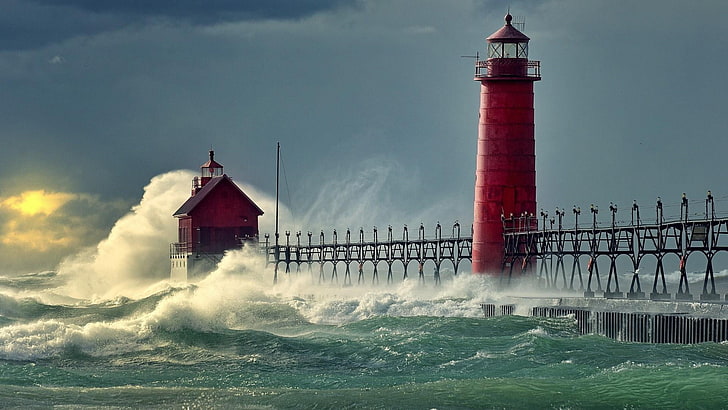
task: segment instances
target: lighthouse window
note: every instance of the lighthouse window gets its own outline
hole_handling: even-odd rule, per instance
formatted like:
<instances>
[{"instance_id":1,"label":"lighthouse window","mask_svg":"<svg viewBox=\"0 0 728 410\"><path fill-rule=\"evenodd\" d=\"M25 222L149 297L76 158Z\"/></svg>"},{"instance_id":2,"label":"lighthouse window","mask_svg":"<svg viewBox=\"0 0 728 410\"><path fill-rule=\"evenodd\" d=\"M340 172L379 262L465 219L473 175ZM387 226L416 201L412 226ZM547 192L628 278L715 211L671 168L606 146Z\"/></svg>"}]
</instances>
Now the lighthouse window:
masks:
<instances>
[{"instance_id":1,"label":"lighthouse window","mask_svg":"<svg viewBox=\"0 0 728 410\"><path fill-rule=\"evenodd\" d=\"M518 43L518 53L517 57L520 58L527 58L528 56L528 43Z\"/></svg>"},{"instance_id":2,"label":"lighthouse window","mask_svg":"<svg viewBox=\"0 0 728 410\"><path fill-rule=\"evenodd\" d=\"M527 58L528 46L528 42L510 43L493 42L488 44L488 58Z\"/></svg>"},{"instance_id":3,"label":"lighthouse window","mask_svg":"<svg viewBox=\"0 0 728 410\"><path fill-rule=\"evenodd\" d=\"M516 58L517 54L517 47L516 49L517 44L515 43L503 43L503 58Z\"/></svg>"},{"instance_id":4,"label":"lighthouse window","mask_svg":"<svg viewBox=\"0 0 728 410\"><path fill-rule=\"evenodd\" d=\"M488 48L488 58L501 58L502 56L501 49L502 43L489 43Z\"/></svg>"}]
</instances>

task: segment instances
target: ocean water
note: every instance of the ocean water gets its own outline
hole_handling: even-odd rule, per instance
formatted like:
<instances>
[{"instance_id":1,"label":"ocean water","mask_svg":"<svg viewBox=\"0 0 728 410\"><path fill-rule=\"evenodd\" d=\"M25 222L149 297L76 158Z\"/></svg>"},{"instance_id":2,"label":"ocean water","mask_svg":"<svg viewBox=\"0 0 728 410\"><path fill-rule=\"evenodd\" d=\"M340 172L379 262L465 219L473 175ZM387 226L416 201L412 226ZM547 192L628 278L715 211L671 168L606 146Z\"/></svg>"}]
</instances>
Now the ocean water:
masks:
<instances>
[{"instance_id":1,"label":"ocean water","mask_svg":"<svg viewBox=\"0 0 728 410\"><path fill-rule=\"evenodd\" d=\"M439 286L421 286L415 281L368 287L317 284L304 275L272 285L270 273L259 262L250 263L243 251L226 256L219 270L197 284L176 285L163 282L115 296L71 296L64 285L69 279L52 272L0 279L0 407L35 408L59 407L82 408L411 408L415 409L508 408L728 408L728 344L668 345L625 343L594 335L580 335L572 318L549 319L520 316L483 317L479 304L486 299L497 300L498 295L487 280L466 275L450 279Z\"/></svg>"}]
</instances>

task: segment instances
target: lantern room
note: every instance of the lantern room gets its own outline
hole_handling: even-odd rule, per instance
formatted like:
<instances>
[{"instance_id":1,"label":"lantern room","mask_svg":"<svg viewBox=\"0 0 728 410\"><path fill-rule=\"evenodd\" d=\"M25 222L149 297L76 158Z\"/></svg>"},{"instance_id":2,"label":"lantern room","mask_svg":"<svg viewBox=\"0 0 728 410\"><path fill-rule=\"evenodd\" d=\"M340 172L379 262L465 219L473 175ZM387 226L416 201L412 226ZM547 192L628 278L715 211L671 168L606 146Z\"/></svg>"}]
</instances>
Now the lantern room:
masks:
<instances>
[{"instance_id":1,"label":"lantern room","mask_svg":"<svg viewBox=\"0 0 728 410\"><path fill-rule=\"evenodd\" d=\"M505 25L486 39L487 43L487 60L478 62L478 69L487 69L483 72L478 71L476 75L481 77L520 76L528 76L528 72L529 68L533 68L528 59L528 51L529 37L525 35L512 25L512 16L508 13L505 18Z\"/></svg>"},{"instance_id":2,"label":"lantern room","mask_svg":"<svg viewBox=\"0 0 728 410\"><path fill-rule=\"evenodd\" d=\"M500 29L486 39L488 43L487 58L528 58L528 43L530 39L511 25L512 17L509 13L505 18L506 24Z\"/></svg>"},{"instance_id":3,"label":"lantern room","mask_svg":"<svg viewBox=\"0 0 728 410\"><path fill-rule=\"evenodd\" d=\"M200 177L195 177L193 180L192 194L193 196L213 178L218 177L223 175L223 166L214 160L214 150L209 150L209 160L200 166L201 171L200 173Z\"/></svg>"}]
</instances>

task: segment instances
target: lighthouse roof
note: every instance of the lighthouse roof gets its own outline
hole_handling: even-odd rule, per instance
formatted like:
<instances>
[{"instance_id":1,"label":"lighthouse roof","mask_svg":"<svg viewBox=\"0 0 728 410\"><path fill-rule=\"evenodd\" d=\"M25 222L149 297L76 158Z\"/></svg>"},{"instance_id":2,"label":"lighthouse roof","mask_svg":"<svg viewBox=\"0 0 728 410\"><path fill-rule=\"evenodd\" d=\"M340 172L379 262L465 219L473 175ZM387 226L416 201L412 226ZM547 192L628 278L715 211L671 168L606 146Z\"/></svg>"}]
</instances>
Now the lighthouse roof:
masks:
<instances>
[{"instance_id":1,"label":"lighthouse roof","mask_svg":"<svg viewBox=\"0 0 728 410\"><path fill-rule=\"evenodd\" d=\"M213 160L208 160L207 162L200 166L200 168L223 168L223 166L215 161Z\"/></svg>"},{"instance_id":2,"label":"lighthouse roof","mask_svg":"<svg viewBox=\"0 0 728 410\"><path fill-rule=\"evenodd\" d=\"M209 159L207 162L200 166L200 168L223 168L223 166L214 160L214 150L210 150L209 153Z\"/></svg>"},{"instance_id":3,"label":"lighthouse roof","mask_svg":"<svg viewBox=\"0 0 728 410\"><path fill-rule=\"evenodd\" d=\"M505 17L505 25L485 39L489 42L527 42L531 39L511 25L512 17L509 13Z\"/></svg>"},{"instance_id":4,"label":"lighthouse roof","mask_svg":"<svg viewBox=\"0 0 728 410\"><path fill-rule=\"evenodd\" d=\"M200 191L186 201L172 216L179 217L189 216L192 211L212 192L214 191L217 186L224 183L228 183L234 187L244 199L248 201L260 216L264 213L232 180L232 179L225 174L221 176L212 178Z\"/></svg>"}]
</instances>

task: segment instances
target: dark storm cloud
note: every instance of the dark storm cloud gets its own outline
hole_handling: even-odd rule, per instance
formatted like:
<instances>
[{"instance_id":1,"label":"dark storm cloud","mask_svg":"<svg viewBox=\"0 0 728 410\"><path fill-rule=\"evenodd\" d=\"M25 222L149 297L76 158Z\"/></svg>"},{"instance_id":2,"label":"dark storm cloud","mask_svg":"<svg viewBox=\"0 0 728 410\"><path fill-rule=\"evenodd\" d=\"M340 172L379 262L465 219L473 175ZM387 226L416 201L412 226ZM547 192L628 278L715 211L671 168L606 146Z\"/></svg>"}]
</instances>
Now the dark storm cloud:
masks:
<instances>
[{"instance_id":1,"label":"dark storm cloud","mask_svg":"<svg viewBox=\"0 0 728 410\"><path fill-rule=\"evenodd\" d=\"M190 24L203 25L234 21L264 19L286 20L303 18L317 13L357 4L360 0L264 0L248 1L226 0L152 0L0 0L0 7L3 11L0 21L0 50L19 50L38 47L75 37L95 34L156 20L176 21Z\"/></svg>"},{"instance_id":2,"label":"dark storm cloud","mask_svg":"<svg viewBox=\"0 0 728 410\"><path fill-rule=\"evenodd\" d=\"M207 0L156 0L152 1L142 0L34 0L35 3L56 6L66 6L85 10L97 13L121 13L140 16L161 16L184 19L195 22L209 22L230 20L267 18L274 19L295 19L356 2L356 0Z\"/></svg>"},{"instance_id":3,"label":"dark storm cloud","mask_svg":"<svg viewBox=\"0 0 728 410\"><path fill-rule=\"evenodd\" d=\"M0 0L0 55L0 142L0 197L17 196L29 189L98 195L100 203L137 203L151 177L175 169L194 169L207 160L207 150L213 146L227 174L270 195L275 189L275 142L280 141L289 179L281 199L296 217L310 217L300 228L283 223L285 229L336 229L424 223L429 230L438 219L445 226L457 219L464 228L471 220L480 85L473 81L473 61L459 56L485 52L485 38L504 24L505 2L476 0L385 0L309 2L207 2L204 9L186 0L172 1ZM534 86L538 204L543 208L619 204L621 220L635 199L646 208L660 195L667 204L678 204L683 191L693 200L702 199L709 188L717 198L728 194L723 169L726 143L728 83L721 74L728 55L719 39L728 37L723 21L728 2L708 1L684 4L678 0L643 1L517 0L510 5L512 14L527 16L530 58L541 61L543 79ZM39 238L37 233L9 237L13 214L0 215L0 259L30 269L53 269L50 259L18 258L18 240ZM79 199L44 220L54 222L64 215L75 227L80 216L98 232L112 228L113 212L94 212ZM59 244L54 257L77 250ZM74 232L86 246L92 235ZM173 209L163 215L174 229ZM347 195L342 186L367 193ZM187 179L180 194L190 192Z\"/></svg>"}]
</instances>

